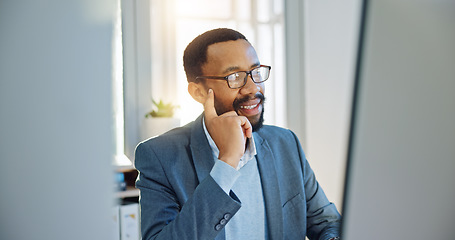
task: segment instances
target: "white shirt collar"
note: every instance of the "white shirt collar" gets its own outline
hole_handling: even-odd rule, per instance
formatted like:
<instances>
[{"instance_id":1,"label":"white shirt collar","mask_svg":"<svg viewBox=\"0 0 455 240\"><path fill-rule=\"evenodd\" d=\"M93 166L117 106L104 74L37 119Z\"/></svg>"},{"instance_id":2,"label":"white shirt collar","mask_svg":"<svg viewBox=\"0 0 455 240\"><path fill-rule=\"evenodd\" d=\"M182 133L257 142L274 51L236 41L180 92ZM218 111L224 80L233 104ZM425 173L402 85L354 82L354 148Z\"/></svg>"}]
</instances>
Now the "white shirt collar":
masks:
<instances>
[{"instance_id":1,"label":"white shirt collar","mask_svg":"<svg viewBox=\"0 0 455 240\"><path fill-rule=\"evenodd\" d=\"M253 137L248 140L247 143L247 147L244 154L240 160L238 165L236 169L238 170L242 167L249 161L253 159L257 153L254 139L254 135L253 133ZM208 141L210 146L211 147L214 159L218 159L219 151L219 150L214 141L209 134L205 124L205 120L203 117L203 128Z\"/></svg>"}]
</instances>

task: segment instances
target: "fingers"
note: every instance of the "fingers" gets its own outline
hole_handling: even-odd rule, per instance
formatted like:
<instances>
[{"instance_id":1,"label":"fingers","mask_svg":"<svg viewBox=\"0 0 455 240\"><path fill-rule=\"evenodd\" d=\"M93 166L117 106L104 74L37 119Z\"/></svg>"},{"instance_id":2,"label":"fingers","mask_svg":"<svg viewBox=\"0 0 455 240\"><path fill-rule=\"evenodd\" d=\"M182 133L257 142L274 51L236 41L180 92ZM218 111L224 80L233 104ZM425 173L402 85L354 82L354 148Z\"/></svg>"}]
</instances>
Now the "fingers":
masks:
<instances>
[{"instance_id":1,"label":"fingers","mask_svg":"<svg viewBox=\"0 0 455 240\"><path fill-rule=\"evenodd\" d=\"M245 137L250 138L252 137L252 126L248 119L247 118L242 116L243 117L240 117L241 122L241 126L243 130L244 134Z\"/></svg>"},{"instance_id":2,"label":"fingers","mask_svg":"<svg viewBox=\"0 0 455 240\"><path fill-rule=\"evenodd\" d=\"M208 92L206 100L204 103L204 110L206 119L210 119L214 118L218 116L215 109L214 104L214 94L212 89L209 89Z\"/></svg>"},{"instance_id":3,"label":"fingers","mask_svg":"<svg viewBox=\"0 0 455 240\"><path fill-rule=\"evenodd\" d=\"M223 161L236 168L240 159L244 155L247 138L252 138L252 126L247 117L238 115L234 110L226 112L219 116L218 115L215 108L214 95L214 90L209 89L207 96L203 105L204 106L205 122L207 129L210 135L219 149L218 159Z\"/></svg>"},{"instance_id":4,"label":"fingers","mask_svg":"<svg viewBox=\"0 0 455 240\"><path fill-rule=\"evenodd\" d=\"M212 89L209 89L208 92L207 97L205 101L203 106L204 106L205 117L207 121L206 123L210 122L213 119L219 117L214 106L214 93ZM240 126L241 126L245 137L250 138L252 137L252 126L248 119L246 117L242 116L238 116L238 115L235 111L232 111L222 114L222 117L233 117L237 118L240 122Z\"/></svg>"}]
</instances>

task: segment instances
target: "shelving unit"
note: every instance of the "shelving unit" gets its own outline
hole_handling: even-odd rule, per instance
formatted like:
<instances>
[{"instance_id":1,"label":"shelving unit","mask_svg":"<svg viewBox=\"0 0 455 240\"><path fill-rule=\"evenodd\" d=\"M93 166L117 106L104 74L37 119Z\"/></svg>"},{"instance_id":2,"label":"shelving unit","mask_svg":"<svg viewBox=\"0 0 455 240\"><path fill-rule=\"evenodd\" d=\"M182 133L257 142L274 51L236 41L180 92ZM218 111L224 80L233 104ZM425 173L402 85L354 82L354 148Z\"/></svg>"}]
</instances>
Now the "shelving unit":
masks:
<instances>
[{"instance_id":1,"label":"shelving unit","mask_svg":"<svg viewBox=\"0 0 455 240\"><path fill-rule=\"evenodd\" d=\"M118 190L115 194L115 198L116 204L113 208L113 216L115 229L113 230L117 240L126 239L141 240L140 233L140 212L138 203L140 190L135 188L135 181L138 175L137 171L132 164L126 164L129 162L124 162L124 164L115 166L115 170L116 174L123 173L123 179L126 185L126 190L122 191ZM117 181L121 181L122 179L119 175Z\"/></svg>"},{"instance_id":2,"label":"shelving unit","mask_svg":"<svg viewBox=\"0 0 455 240\"><path fill-rule=\"evenodd\" d=\"M123 191L120 191L116 193L116 197L121 199L125 198L138 197L139 195L139 190L132 186L127 186L127 190Z\"/></svg>"},{"instance_id":3,"label":"shelving unit","mask_svg":"<svg viewBox=\"0 0 455 240\"><path fill-rule=\"evenodd\" d=\"M124 191L120 191L116 192L116 198L117 198L122 201L126 200L131 201L137 202L138 201L139 193L139 189L135 188L135 181L137 177L138 174L136 169L131 165L129 166L125 166L117 167L116 171L124 174L124 177L126 185L126 190Z\"/></svg>"}]
</instances>

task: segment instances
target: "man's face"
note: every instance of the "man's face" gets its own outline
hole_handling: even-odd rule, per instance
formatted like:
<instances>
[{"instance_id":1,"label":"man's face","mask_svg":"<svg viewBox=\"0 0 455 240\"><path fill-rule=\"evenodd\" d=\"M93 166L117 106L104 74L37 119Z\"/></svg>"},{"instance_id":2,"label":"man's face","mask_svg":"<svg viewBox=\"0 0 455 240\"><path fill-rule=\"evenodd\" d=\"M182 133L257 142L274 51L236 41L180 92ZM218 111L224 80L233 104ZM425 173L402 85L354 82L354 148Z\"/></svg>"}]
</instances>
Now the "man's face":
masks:
<instances>
[{"instance_id":1,"label":"man's face","mask_svg":"<svg viewBox=\"0 0 455 240\"><path fill-rule=\"evenodd\" d=\"M235 111L238 115L247 117L255 131L262 126L263 119L264 89L264 83L254 83L249 75L246 85L241 88L235 89L229 88L226 81L221 80L205 79L206 87L213 89L215 98L215 108L218 115L231 111ZM209 46L207 52L207 62L202 67L203 76L219 76L223 77L238 71L248 71L260 65L259 60L255 51L251 44L241 38L240 40L216 43Z\"/></svg>"}]
</instances>

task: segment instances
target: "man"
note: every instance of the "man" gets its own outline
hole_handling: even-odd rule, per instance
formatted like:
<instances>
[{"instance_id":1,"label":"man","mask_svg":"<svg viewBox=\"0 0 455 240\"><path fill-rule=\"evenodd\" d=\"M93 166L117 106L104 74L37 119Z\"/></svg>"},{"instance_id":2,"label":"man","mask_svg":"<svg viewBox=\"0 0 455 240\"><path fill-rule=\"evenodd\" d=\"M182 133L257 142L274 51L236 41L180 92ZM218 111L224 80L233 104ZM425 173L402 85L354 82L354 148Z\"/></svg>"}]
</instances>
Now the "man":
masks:
<instances>
[{"instance_id":1,"label":"man","mask_svg":"<svg viewBox=\"0 0 455 240\"><path fill-rule=\"evenodd\" d=\"M264 83L268 78L271 67L261 64L253 47L241 33L230 29L215 29L198 36L187 47L184 53L184 66L188 81L188 91L193 98L204 106L204 113L192 123L141 143L137 147L135 165L139 172L136 184L140 190L141 222L143 239L293 239L304 239L306 235L311 239L338 239L340 216L334 205L328 201L323 191L318 184L295 135L289 130L271 126L263 126L264 98Z\"/></svg>"}]
</instances>

